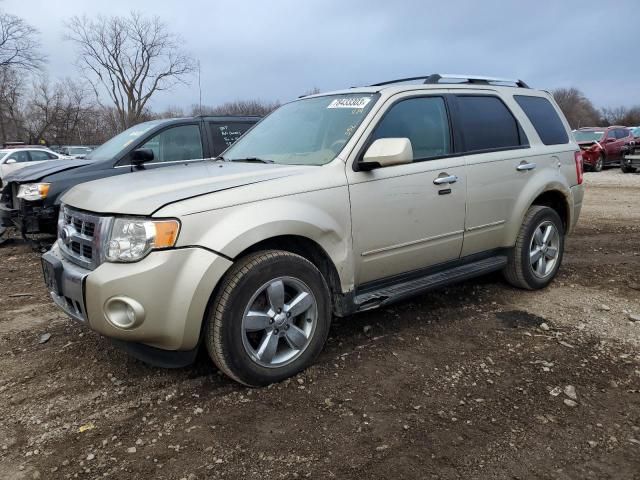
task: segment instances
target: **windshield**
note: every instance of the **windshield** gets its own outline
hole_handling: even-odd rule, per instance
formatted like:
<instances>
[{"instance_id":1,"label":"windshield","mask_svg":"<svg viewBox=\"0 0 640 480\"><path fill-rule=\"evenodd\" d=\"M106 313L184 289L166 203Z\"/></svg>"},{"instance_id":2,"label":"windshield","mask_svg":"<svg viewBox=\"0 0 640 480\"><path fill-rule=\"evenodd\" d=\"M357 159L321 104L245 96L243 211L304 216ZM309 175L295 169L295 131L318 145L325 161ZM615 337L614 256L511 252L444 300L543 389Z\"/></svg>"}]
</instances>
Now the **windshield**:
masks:
<instances>
[{"instance_id":1,"label":"windshield","mask_svg":"<svg viewBox=\"0 0 640 480\"><path fill-rule=\"evenodd\" d=\"M604 131L577 130L578 131L574 131L574 136L577 142L592 142L601 141L604 135Z\"/></svg>"},{"instance_id":2,"label":"windshield","mask_svg":"<svg viewBox=\"0 0 640 480\"><path fill-rule=\"evenodd\" d=\"M128 146L142 135L162 122L164 120L159 120L141 123L130 128L112 138L88 154L85 158L87 160L92 160L96 161L101 160L111 159L117 156L119 152Z\"/></svg>"},{"instance_id":3,"label":"windshield","mask_svg":"<svg viewBox=\"0 0 640 480\"><path fill-rule=\"evenodd\" d=\"M631 132L634 137L640 137L640 127L633 127L635 128L631 128Z\"/></svg>"},{"instance_id":4,"label":"windshield","mask_svg":"<svg viewBox=\"0 0 640 480\"><path fill-rule=\"evenodd\" d=\"M377 94L355 94L334 95L306 98L292 102L281 107L258 124L224 153L225 160L234 161L257 159L280 164L307 165L323 165L333 160L356 130L377 99Z\"/></svg>"}]
</instances>

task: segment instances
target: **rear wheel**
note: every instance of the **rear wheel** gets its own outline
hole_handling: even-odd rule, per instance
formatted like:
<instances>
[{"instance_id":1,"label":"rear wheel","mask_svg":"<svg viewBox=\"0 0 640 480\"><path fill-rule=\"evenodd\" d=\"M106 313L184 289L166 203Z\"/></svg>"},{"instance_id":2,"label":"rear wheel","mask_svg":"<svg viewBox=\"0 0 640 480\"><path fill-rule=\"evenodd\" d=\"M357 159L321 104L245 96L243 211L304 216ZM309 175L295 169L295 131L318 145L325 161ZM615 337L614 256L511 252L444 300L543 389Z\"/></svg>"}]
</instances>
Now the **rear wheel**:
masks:
<instances>
[{"instance_id":1,"label":"rear wheel","mask_svg":"<svg viewBox=\"0 0 640 480\"><path fill-rule=\"evenodd\" d=\"M314 265L303 257L287 252L271 250L250 255L237 263L223 279L220 290L213 301L205 332L205 340L209 354L220 370L237 381L249 386L262 386L277 382L294 375L309 366L322 350L328 334L331 319L330 298L328 287L322 275Z\"/></svg>"},{"instance_id":2,"label":"rear wheel","mask_svg":"<svg viewBox=\"0 0 640 480\"><path fill-rule=\"evenodd\" d=\"M603 170L605 158L603 153L601 153L598 158L595 164L594 163L593 169L595 172L599 172Z\"/></svg>"},{"instance_id":3,"label":"rear wheel","mask_svg":"<svg viewBox=\"0 0 640 480\"><path fill-rule=\"evenodd\" d=\"M556 275L562 261L564 245L564 230L562 222L557 212L549 207L535 205L530 207L524 219L514 247L509 255L508 263L503 272L506 279L511 285L525 289L538 289L546 287Z\"/></svg>"}]
</instances>

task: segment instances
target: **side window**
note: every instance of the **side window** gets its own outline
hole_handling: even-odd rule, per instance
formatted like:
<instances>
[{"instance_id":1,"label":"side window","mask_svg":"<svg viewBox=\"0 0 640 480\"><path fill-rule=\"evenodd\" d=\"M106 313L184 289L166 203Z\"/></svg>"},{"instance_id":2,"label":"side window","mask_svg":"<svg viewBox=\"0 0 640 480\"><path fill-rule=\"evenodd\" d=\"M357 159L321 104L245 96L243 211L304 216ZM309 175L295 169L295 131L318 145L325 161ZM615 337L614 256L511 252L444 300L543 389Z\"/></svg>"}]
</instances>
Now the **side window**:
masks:
<instances>
[{"instance_id":1,"label":"side window","mask_svg":"<svg viewBox=\"0 0 640 480\"><path fill-rule=\"evenodd\" d=\"M414 161L442 156L451 153L451 142L448 118L444 99L440 97L420 97L401 101L391 107L377 126L372 136L372 140L383 138L407 138L411 141Z\"/></svg>"},{"instance_id":2,"label":"side window","mask_svg":"<svg viewBox=\"0 0 640 480\"><path fill-rule=\"evenodd\" d=\"M7 160L15 160L17 164L18 163L23 163L31 161L29 155L27 151L20 151L12 153L5 161L5 164Z\"/></svg>"},{"instance_id":3,"label":"side window","mask_svg":"<svg viewBox=\"0 0 640 480\"><path fill-rule=\"evenodd\" d=\"M29 152L31 157L31 161L42 161L49 160L52 158L47 152L39 150L32 150L30 151Z\"/></svg>"},{"instance_id":4,"label":"side window","mask_svg":"<svg viewBox=\"0 0 640 480\"><path fill-rule=\"evenodd\" d=\"M517 148L528 143L521 128L513 115L507 107L499 98L491 96L457 96L457 102L461 128L465 144L466 151L478 151Z\"/></svg>"},{"instance_id":5,"label":"side window","mask_svg":"<svg viewBox=\"0 0 640 480\"><path fill-rule=\"evenodd\" d=\"M608 131L607 138L616 139L617 139L616 133L615 129L613 129Z\"/></svg>"},{"instance_id":6,"label":"side window","mask_svg":"<svg viewBox=\"0 0 640 480\"><path fill-rule=\"evenodd\" d=\"M203 158L203 152L199 125L182 125L164 130L150 139L138 148L151 149L154 153L154 158L153 163L201 159Z\"/></svg>"},{"instance_id":7,"label":"side window","mask_svg":"<svg viewBox=\"0 0 640 480\"><path fill-rule=\"evenodd\" d=\"M546 145L554 145L565 144L569 142L569 137L564 126L556 110L548 99L541 97L518 95L513 96L516 101L523 110L533 125L541 140Z\"/></svg>"},{"instance_id":8,"label":"side window","mask_svg":"<svg viewBox=\"0 0 640 480\"><path fill-rule=\"evenodd\" d=\"M208 123L213 141L214 157L220 154L234 143L242 135L253 126L253 123L240 122L216 123Z\"/></svg>"},{"instance_id":9,"label":"side window","mask_svg":"<svg viewBox=\"0 0 640 480\"><path fill-rule=\"evenodd\" d=\"M628 137L629 135L628 130L626 129L618 129L617 134L617 138L620 139L624 139Z\"/></svg>"}]
</instances>

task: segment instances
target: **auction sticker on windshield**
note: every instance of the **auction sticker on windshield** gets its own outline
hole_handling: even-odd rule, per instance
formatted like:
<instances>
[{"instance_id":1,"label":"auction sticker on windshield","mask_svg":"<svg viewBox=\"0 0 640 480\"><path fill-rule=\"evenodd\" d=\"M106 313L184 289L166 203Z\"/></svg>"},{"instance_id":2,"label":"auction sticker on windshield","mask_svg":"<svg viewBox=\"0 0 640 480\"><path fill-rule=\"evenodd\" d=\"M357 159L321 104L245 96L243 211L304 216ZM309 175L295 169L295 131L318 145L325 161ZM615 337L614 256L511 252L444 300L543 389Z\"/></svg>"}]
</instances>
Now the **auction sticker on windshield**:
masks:
<instances>
[{"instance_id":1,"label":"auction sticker on windshield","mask_svg":"<svg viewBox=\"0 0 640 480\"><path fill-rule=\"evenodd\" d=\"M341 108L354 109L362 109L371 101L371 97L347 97L343 98L334 99L327 107L329 109Z\"/></svg>"}]
</instances>

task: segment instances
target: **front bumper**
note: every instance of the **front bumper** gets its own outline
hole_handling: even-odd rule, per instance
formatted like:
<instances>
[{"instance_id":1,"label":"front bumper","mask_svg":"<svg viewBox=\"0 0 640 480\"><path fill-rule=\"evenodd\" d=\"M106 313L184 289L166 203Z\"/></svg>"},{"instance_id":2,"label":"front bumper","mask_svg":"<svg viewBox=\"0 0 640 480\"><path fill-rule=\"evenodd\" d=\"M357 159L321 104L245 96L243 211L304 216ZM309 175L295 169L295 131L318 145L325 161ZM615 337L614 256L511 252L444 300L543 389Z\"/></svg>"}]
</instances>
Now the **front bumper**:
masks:
<instances>
[{"instance_id":1,"label":"front bumper","mask_svg":"<svg viewBox=\"0 0 640 480\"><path fill-rule=\"evenodd\" d=\"M84 269L64 258L56 243L53 248L43 256L46 282L47 273L55 276L55 282L47 282L54 302L71 317L86 324L93 330L107 337L126 342L140 343L160 350L183 351L192 350L198 345L202 323L211 293L231 264L229 260L210 251L196 247L153 252L140 262L126 264L104 263L93 270ZM138 315L138 321L130 328L119 327L111 319L114 312L109 309L115 298L129 300L142 306L142 315ZM46 267L47 262L54 267Z\"/></svg>"},{"instance_id":2,"label":"front bumper","mask_svg":"<svg viewBox=\"0 0 640 480\"><path fill-rule=\"evenodd\" d=\"M600 156L600 151L588 150L581 150L583 161L584 164L593 167L595 166Z\"/></svg>"},{"instance_id":3,"label":"front bumper","mask_svg":"<svg viewBox=\"0 0 640 480\"><path fill-rule=\"evenodd\" d=\"M58 207L52 206L46 207L42 205L42 202L25 202L17 199L17 208L15 208L7 202L0 203L0 225L7 227L16 227L22 234L56 234L56 229L58 213Z\"/></svg>"},{"instance_id":4,"label":"front bumper","mask_svg":"<svg viewBox=\"0 0 640 480\"><path fill-rule=\"evenodd\" d=\"M623 158L622 162L622 166L625 167L640 168L640 154L635 154L631 155L627 155Z\"/></svg>"}]
</instances>

